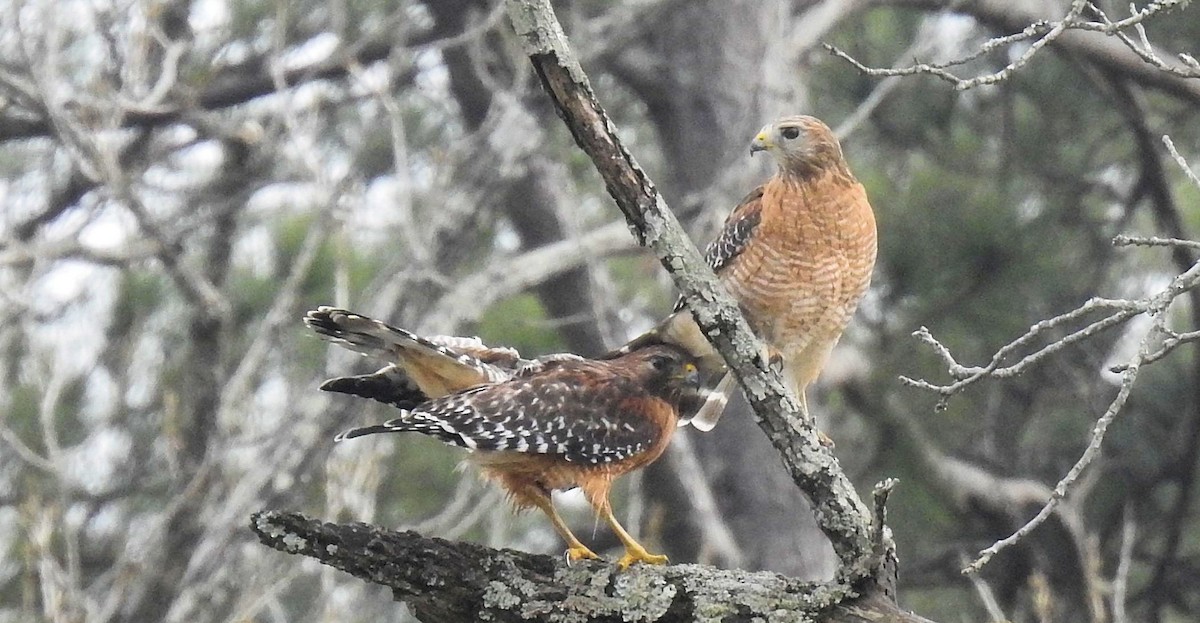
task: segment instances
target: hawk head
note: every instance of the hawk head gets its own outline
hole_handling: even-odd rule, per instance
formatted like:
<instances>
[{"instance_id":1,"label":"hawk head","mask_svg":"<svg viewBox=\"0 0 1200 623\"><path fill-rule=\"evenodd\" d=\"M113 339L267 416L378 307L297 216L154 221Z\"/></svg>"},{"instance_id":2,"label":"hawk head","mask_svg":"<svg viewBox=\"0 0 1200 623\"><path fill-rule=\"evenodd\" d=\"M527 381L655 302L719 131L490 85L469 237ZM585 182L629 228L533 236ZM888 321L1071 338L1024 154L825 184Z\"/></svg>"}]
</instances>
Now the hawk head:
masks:
<instances>
[{"instance_id":1,"label":"hawk head","mask_svg":"<svg viewBox=\"0 0 1200 623\"><path fill-rule=\"evenodd\" d=\"M763 127L753 139L750 149L751 155L759 151L765 151L773 156L782 173L804 178L829 170L847 170L841 149L835 135L826 124L814 117L801 115L784 117Z\"/></svg>"},{"instance_id":2,"label":"hawk head","mask_svg":"<svg viewBox=\"0 0 1200 623\"><path fill-rule=\"evenodd\" d=\"M677 400L684 395L694 393L699 390L701 378L695 360L683 350L675 346L660 344L639 349L620 357L614 362L627 369L651 393L672 401Z\"/></svg>"}]
</instances>

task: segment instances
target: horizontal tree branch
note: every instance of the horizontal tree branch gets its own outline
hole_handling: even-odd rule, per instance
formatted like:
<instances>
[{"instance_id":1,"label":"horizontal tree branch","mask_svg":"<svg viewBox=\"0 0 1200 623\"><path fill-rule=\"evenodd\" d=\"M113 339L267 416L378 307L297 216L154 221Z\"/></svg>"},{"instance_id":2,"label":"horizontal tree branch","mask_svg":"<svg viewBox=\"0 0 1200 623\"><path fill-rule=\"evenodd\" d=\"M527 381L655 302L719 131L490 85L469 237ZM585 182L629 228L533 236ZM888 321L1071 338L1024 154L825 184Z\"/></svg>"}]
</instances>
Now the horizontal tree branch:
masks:
<instances>
[{"instance_id":1,"label":"horizontal tree branch","mask_svg":"<svg viewBox=\"0 0 1200 623\"><path fill-rule=\"evenodd\" d=\"M395 599L408 603L422 620L443 623L494 621L688 622L815 621L826 623L929 623L924 619L902 611L886 598L859 599L833 606L842 596L834 589L820 584L801 582L774 573L725 570L703 565L637 566L619 573L614 565L593 560L567 564L563 558L424 537L412 531L394 532L360 523L334 524L310 519L299 513L266 511L253 514L250 527L264 544L285 553L305 555L370 582L391 588Z\"/></svg>"}]
</instances>

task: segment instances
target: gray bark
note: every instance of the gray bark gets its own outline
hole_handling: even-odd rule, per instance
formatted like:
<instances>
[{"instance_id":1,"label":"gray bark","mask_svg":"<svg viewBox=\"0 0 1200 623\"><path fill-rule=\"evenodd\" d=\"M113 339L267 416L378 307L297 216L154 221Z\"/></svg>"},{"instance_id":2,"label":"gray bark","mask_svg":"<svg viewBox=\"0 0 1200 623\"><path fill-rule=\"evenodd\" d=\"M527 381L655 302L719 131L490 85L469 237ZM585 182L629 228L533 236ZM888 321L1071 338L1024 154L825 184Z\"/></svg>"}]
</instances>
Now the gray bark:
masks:
<instances>
[{"instance_id":1,"label":"gray bark","mask_svg":"<svg viewBox=\"0 0 1200 623\"><path fill-rule=\"evenodd\" d=\"M345 524L323 523L296 513L263 512L253 515L250 526L264 544L287 553L305 555L373 583L391 588L396 599L408 603L422 620L452 623L540 621L643 622L721 622L928 623L927 619L899 610L892 601L880 595L846 600L846 594L828 585L809 583L766 572L727 571L700 565L651 566L639 565L623 573L598 560L568 564L561 558L423 537L413 532L394 532L359 523Z\"/></svg>"}]
</instances>

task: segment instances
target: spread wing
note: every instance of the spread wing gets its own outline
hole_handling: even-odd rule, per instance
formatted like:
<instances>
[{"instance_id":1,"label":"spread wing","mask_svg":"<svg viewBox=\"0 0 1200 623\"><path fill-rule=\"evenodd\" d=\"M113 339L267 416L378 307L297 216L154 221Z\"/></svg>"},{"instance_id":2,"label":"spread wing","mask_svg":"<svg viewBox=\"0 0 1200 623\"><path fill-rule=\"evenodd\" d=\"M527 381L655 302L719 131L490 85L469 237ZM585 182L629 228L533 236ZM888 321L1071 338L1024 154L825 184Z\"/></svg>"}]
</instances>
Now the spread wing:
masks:
<instances>
[{"instance_id":1,"label":"spread wing","mask_svg":"<svg viewBox=\"0 0 1200 623\"><path fill-rule=\"evenodd\" d=\"M432 436L446 443L476 450L505 451L556 456L568 462L594 465L621 461L648 450L660 434L647 410L672 408L666 402L651 396L634 380L624 377L578 373L575 369L561 371L478 387L428 402L384 424L349 430L339 435L338 440L384 432L416 432Z\"/></svg>"},{"instance_id":2,"label":"spread wing","mask_svg":"<svg viewBox=\"0 0 1200 623\"><path fill-rule=\"evenodd\" d=\"M369 398L402 408L410 408L426 401L476 385L507 380L513 376L519 368L528 364L513 348L490 348L475 337L439 336L423 337L346 310L323 306L306 314L304 322L322 338L350 349L378 359L388 364L374 373L334 378L323 383L320 389Z\"/></svg>"}]
</instances>

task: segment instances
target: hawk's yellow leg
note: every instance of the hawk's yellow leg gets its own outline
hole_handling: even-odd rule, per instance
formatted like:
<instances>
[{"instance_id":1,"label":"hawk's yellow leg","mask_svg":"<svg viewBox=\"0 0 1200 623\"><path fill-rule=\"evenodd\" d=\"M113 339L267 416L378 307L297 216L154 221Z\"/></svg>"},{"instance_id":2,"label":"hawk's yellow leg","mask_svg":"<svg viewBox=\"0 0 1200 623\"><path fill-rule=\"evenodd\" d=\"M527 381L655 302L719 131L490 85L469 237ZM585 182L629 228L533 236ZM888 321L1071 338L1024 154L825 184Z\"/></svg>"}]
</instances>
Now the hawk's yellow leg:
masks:
<instances>
[{"instance_id":1,"label":"hawk's yellow leg","mask_svg":"<svg viewBox=\"0 0 1200 623\"><path fill-rule=\"evenodd\" d=\"M600 559L596 554L578 540L557 512L549 496L537 496L535 500L538 506L549 518L555 530L568 544L567 557L569 562L584 559Z\"/></svg>"},{"instance_id":2,"label":"hawk's yellow leg","mask_svg":"<svg viewBox=\"0 0 1200 623\"><path fill-rule=\"evenodd\" d=\"M623 570L637 562L660 565L668 563L668 558L664 555L651 554L630 535L624 529L615 518L609 505L605 504L600 511L601 517L609 524L616 535L625 547L625 553L617 563L618 569Z\"/></svg>"}]
</instances>

